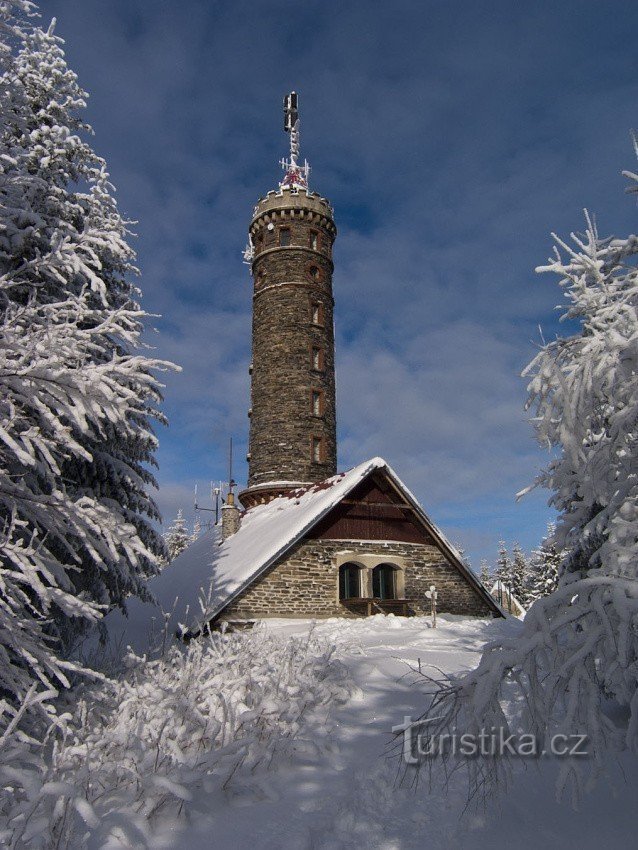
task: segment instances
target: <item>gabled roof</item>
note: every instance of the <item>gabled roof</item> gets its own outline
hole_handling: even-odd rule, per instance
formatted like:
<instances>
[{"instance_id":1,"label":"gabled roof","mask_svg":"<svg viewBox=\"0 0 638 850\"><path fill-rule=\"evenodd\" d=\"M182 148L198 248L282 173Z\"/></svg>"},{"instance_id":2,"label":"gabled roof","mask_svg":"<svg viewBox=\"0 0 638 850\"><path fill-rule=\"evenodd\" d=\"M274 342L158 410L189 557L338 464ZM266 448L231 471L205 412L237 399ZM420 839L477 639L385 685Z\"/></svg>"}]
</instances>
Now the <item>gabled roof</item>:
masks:
<instances>
[{"instance_id":1,"label":"gabled roof","mask_svg":"<svg viewBox=\"0 0 638 850\"><path fill-rule=\"evenodd\" d=\"M213 618L260 575L277 561L299 541L321 519L373 471L387 466L381 458L376 457L350 470L305 488L292 491L290 495L277 497L267 504L257 505L244 513L239 530L213 551L212 566L213 580L209 604L203 613L200 622L205 622ZM186 559L188 549L172 563L179 568L180 558Z\"/></svg>"},{"instance_id":2,"label":"gabled roof","mask_svg":"<svg viewBox=\"0 0 638 850\"><path fill-rule=\"evenodd\" d=\"M212 581L206 606L196 620L200 625L214 618L236 597L284 555L361 482L376 471L382 472L405 500L409 502L417 517L445 556L497 613L502 613L492 598L472 571L467 568L458 552L425 513L415 498L388 464L381 457L375 457L346 472L305 488L277 498L266 504L253 507L244 514L240 528L232 537L204 553L199 541L179 556L164 572L158 581L178 572L183 580L187 580L187 573L191 572L193 560L203 557L208 561Z\"/></svg>"},{"instance_id":3,"label":"gabled roof","mask_svg":"<svg viewBox=\"0 0 638 850\"><path fill-rule=\"evenodd\" d=\"M156 632L165 611L166 633L171 634L181 625L195 632L216 616L235 598L271 566L282 557L359 484L374 473L381 474L410 505L416 518L433 539L443 554L459 571L496 613L504 613L438 527L431 521L418 502L392 469L381 457L375 457L345 472L262 505L255 506L244 513L240 528L234 535L222 542L218 527L207 531L157 576L149 582L149 588L162 610L136 599L130 601L128 620L116 611L108 615L106 623L110 633L122 641L144 647L147 633L153 624Z\"/></svg>"}]
</instances>

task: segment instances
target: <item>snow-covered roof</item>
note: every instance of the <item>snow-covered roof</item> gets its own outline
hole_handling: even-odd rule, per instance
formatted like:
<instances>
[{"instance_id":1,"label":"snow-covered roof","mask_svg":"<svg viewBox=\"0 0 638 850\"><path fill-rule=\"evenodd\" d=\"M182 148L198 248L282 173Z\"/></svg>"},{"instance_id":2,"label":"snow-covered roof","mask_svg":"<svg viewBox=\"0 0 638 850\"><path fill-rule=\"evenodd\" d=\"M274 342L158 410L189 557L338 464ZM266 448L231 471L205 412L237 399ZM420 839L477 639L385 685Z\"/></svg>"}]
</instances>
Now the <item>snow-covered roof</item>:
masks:
<instances>
[{"instance_id":1,"label":"snow-covered roof","mask_svg":"<svg viewBox=\"0 0 638 850\"><path fill-rule=\"evenodd\" d=\"M261 573L276 561L324 516L374 470L386 466L384 459L376 457L350 470L305 488L292 491L290 495L280 496L265 504L256 506L245 512L239 530L219 546L213 554L213 582L209 604L205 612L205 619L212 618ZM188 560L189 549L174 561L172 566L179 567L181 559Z\"/></svg>"},{"instance_id":2,"label":"snow-covered roof","mask_svg":"<svg viewBox=\"0 0 638 850\"><path fill-rule=\"evenodd\" d=\"M457 551L427 516L415 498L383 459L375 457L350 470L250 509L244 513L239 531L222 542L218 529L207 531L157 576L149 582L149 590L155 597L161 609L133 599L129 604L128 628L119 640L141 644L151 629L149 620L155 618L155 632L162 616L161 611L166 612L167 624L166 631L174 632L179 624L195 631L214 617L262 573L277 561L299 540L361 482L376 470L382 470L410 502L441 549L482 595L489 599L487 592L472 572L466 567ZM107 617L110 633L116 623L120 629L127 620L115 611Z\"/></svg>"}]
</instances>

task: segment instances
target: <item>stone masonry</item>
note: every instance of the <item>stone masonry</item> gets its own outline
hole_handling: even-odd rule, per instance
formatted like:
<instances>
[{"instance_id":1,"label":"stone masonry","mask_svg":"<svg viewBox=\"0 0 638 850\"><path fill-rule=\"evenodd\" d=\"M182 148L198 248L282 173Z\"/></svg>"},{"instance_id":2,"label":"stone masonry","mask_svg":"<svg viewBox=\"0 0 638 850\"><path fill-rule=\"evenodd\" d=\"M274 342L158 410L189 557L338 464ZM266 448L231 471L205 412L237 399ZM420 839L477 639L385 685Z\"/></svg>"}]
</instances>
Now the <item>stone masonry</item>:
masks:
<instances>
[{"instance_id":1,"label":"stone masonry","mask_svg":"<svg viewBox=\"0 0 638 850\"><path fill-rule=\"evenodd\" d=\"M401 564L404 569L405 596L410 614L428 614L430 609L424 593L434 583L439 593L437 610L447 613L490 617L493 613L485 601L454 565L450 564L435 545L359 541L329 541L309 539L300 541L279 561L258 578L220 613L217 621L252 620L264 617L345 617L354 616L338 599L338 570L346 552L348 560L357 561L357 552L365 565L372 553L380 562Z\"/></svg>"},{"instance_id":2,"label":"stone masonry","mask_svg":"<svg viewBox=\"0 0 638 850\"><path fill-rule=\"evenodd\" d=\"M246 508L275 494L279 482L298 484L322 481L336 472L336 429L332 274L332 247L336 233L330 204L315 193L285 188L277 192L271 192L257 204L250 229L254 252L252 267L254 286L252 343L252 362L248 490L239 495Z\"/></svg>"}]
</instances>

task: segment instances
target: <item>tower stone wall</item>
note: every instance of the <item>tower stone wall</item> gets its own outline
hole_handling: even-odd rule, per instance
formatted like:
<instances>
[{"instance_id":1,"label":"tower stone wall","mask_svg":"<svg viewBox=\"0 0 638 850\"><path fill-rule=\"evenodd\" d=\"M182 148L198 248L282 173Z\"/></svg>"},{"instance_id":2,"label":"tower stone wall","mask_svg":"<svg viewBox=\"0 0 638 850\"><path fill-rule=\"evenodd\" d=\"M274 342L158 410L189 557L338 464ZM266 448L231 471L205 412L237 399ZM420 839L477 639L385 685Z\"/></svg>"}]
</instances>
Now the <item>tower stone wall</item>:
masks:
<instances>
[{"instance_id":1,"label":"tower stone wall","mask_svg":"<svg viewBox=\"0 0 638 850\"><path fill-rule=\"evenodd\" d=\"M253 247L252 271L254 287L253 306L249 464L248 488L239 496L246 508L303 484L320 481L336 472L336 428L332 272L332 248L336 233L332 210L325 199L302 188L285 187L270 193L257 204L250 227L250 236Z\"/></svg>"}]
</instances>

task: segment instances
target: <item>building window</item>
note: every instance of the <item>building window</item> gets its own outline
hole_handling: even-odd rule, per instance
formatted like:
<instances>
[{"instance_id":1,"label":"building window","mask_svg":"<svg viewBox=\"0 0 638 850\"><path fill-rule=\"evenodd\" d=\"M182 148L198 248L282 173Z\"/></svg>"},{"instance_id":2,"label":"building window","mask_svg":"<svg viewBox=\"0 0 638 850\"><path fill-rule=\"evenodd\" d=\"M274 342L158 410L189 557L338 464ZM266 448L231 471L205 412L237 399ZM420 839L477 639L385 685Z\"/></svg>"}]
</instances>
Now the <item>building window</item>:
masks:
<instances>
[{"instance_id":1,"label":"building window","mask_svg":"<svg viewBox=\"0 0 638 850\"><path fill-rule=\"evenodd\" d=\"M314 416L322 416L324 412L324 404L323 391L314 389L311 392L311 411Z\"/></svg>"},{"instance_id":2,"label":"building window","mask_svg":"<svg viewBox=\"0 0 638 850\"><path fill-rule=\"evenodd\" d=\"M382 600L389 599L397 599L396 568L390 564L379 564L372 570L372 594L373 598Z\"/></svg>"},{"instance_id":3,"label":"building window","mask_svg":"<svg viewBox=\"0 0 638 850\"><path fill-rule=\"evenodd\" d=\"M311 369L318 371L324 371L324 353L322 349L318 347L313 346L311 350Z\"/></svg>"},{"instance_id":4,"label":"building window","mask_svg":"<svg viewBox=\"0 0 638 850\"><path fill-rule=\"evenodd\" d=\"M339 567L339 600L355 598L361 598L362 594L361 585L362 568L356 564L352 563L346 563Z\"/></svg>"},{"instance_id":5,"label":"building window","mask_svg":"<svg viewBox=\"0 0 638 850\"><path fill-rule=\"evenodd\" d=\"M323 457L323 438L316 436L312 436L311 441L311 458L313 463L322 463L324 458Z\"/></svg>"},{"instance_id":6,"label":"building window","mask_svg":"<svg viewBox=\"0 0 638 850\"><path fill-rule=\"evenodd\" d=\"M309 277L314 281L320 281L321 277L320 269L316 266L312 265L308 270Z\"/></svg>"},{"instance_id":7,"label":"building window","mask_svg":"<svg viewBox=\"0 0 638 850\"><path fill-rule=\"evenodd\" d=\"M311 320L313 325L323 326L324 320L323 305L319 302L313 302L311 306Z\"/></svg>"},{"instance_id":8,"label":"building window","mask_svg":"<svg viewBox=\"0 0 638 850\"><path fill-rule=\"evenodd\" d=\"M318 250L318 239L319 235L317 231L311 230L309 233L309 247L314 250Z\"/></svg>"},{"instance_id":9,"label":"building window","mask_svg":"<svg viewBox=\"0 0 638 850\"><path fill-rule=\"evenodd\" d=\"M289 228L280 228L279 233L279 244L282 248L290 245L291 236Z\"/></svg>"}]
</instances>

